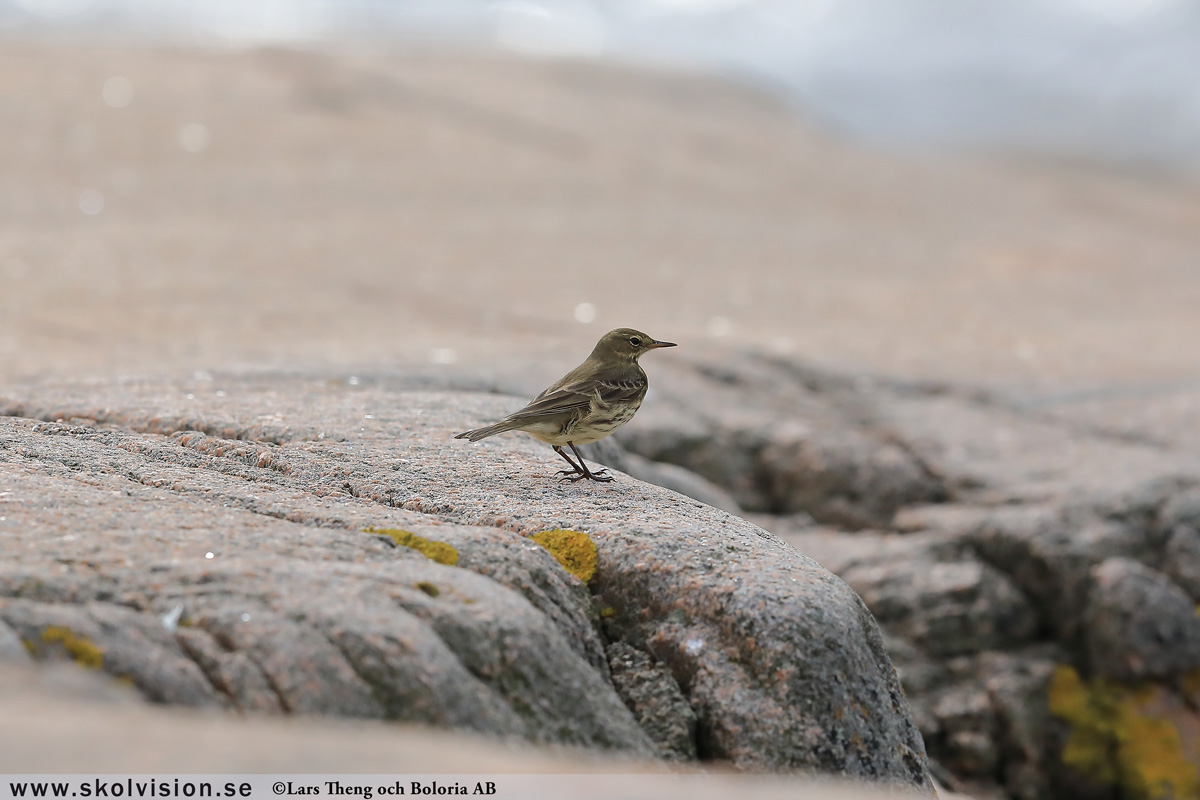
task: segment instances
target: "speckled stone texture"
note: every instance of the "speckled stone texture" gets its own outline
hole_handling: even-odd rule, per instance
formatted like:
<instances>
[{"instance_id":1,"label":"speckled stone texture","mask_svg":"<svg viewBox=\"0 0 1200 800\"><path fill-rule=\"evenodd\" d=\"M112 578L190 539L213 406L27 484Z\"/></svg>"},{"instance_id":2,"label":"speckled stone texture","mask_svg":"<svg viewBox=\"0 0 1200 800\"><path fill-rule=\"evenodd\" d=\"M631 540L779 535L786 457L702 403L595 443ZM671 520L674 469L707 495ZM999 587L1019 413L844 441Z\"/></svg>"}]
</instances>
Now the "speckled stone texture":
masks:
<instances>
[{"instance_id":1,"label":"speckled stone texture","mask_svg":"<svg viewBox=\"0 0 1200 800\"><path fill-rule=\"evenodd\" d=\"M98 653L103 668L160 702L428 722L535 741L645 753L656 747L650 734L614 687L604 646L620 642L672 680L694 715L694 746L698 756L756 770L796 769L930 787L923 747L871 614L848 585L774 536L741 518L622 474L606 485L560 483L554 453L516 434L469 445L451 435L505 412L512 398L449 392L400 392L319 378L277 376L28 387L10 391L0 407L5 558L0 568L0 627L22 638L38 661ZM528 535L559 528L586 532L597 548L598 568L587 586L568 574ZM455 548L457 562L440 564L367 528L400 529Z\"/></svg>"},{"instance_id":2,"label":"speckled stone texture","mask_svg":"<svg viewBox=\"0 0 1200 800\"><path fill-rule=\"evenodd\" d=\"M588 795L638 800L892 800L920 795L880 784L816 779L796 774L774 775L740 774L576 748L533 746L415 724L322 717L252 715L150 705L136 700L135 693L99 673L64 664L21 668L0 662L0 774L52 773L160 775L245 774L292 776L297 783L313 783L314 774L326 774L348 783L379 785L381 776L441 775L447 784L468 775L490 775L504 800L539 800Z\"/></svg>"},{"instance_id":3,"label":"speckled stone texture","mask_svg":"<svg viewBox=\"0 0 1200 800\"><path fill-rule=\"evenodd\" d=\"M1194 448L1092 426L1022 406L1006 396L960 386L888 378L826 368L748 351L719 365L681 353L664 367L658 399L614 437L627 450L696 471L730 493L754 520L837 574L859 593L882 628L939 779L953 788L1031 800L1077 795L1077 786L1104 774L1105 791L1128 791L1124 796L1191 796L1200 779L1200 758L1193 743L1200 728L1200 505L1200 460ZM1126 788L1159 785L1147 795Z\"/></svg>"}]
</instances>

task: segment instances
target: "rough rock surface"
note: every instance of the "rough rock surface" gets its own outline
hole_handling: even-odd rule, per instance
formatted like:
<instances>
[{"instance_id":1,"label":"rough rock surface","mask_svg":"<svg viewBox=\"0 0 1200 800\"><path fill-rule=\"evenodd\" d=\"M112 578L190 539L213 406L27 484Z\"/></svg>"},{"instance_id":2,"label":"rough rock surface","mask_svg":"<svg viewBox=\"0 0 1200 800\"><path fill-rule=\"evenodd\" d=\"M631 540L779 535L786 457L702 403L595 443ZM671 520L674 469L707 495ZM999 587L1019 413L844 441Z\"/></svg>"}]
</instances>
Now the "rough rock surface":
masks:
<instances>
[{"instance_id":1,"label":"rough rock surface","mask_svg":"<svg viewBox=\"0 0 1200 800\"><path fill-rule=\"evenodd\" d=\"M769 533L738 517L624 476L611 485L565 484L555 480L556 457L543 446L515 435L467 446L451 434L499 414L511 399L453 393L399 392L302 377L262 380L219 377L177 383L149 381L11 390L0 411L6 557L0 568L0 619L38 659L70 658L129 681L157 702L417 721L548 742L646 753L660 744L688 753L677 732L663 732L655 699L691 708L696 755L751 769L803 769L928 787L923 746L870 613L849 586ZM527 537L549 529L584 532L559 558ZM605 643L634 658L613 684ZM593 565L578 580L558 561Z\"/></svg>"},{"instance_id":2,"label":"rough rock surface","mask_svg":"<svg viewBox=\"0 0 1200 800\"><path fill-rule=\"evenodd\" d=\"M1149 678L1172 678L1200 670L1200 621L1196 605L1183 590L1164 575L1136 561L1125 558L1109 558L1091 569L1092 584L1089 590L1082 631L1088 666L1092 674L1127 681Z\"/></svg>"},{"instance_id":3,"label":"rough rock surface","mask_svg":"<svg viewBox=\"0 0 1200 800\"><path fill-rule=\"evenodd\" d=\"M918 503L942 501L950 488L889 431L857 418L853 409L841 410L819 383L787 361L744 355L720 367L702 362L688 364L686 355L664 365L660 401L642 410L638 427L621 432L616 438L628 449L651 460L681 465L730 492L741 507L750 512L781 514L804 512L819 521L854 528L887 526L898 509Z\"/></svg>"},{"instance_id":4,"label":"rough rock surface","mask_svg":"<svg viewBox=\"0 0 1200 800\"><path fill-rule=\"evenodd\" d=\"M351 776L369 776L372 788L380 783L374 776L437 775L459 780L465 775L489 775L505 800L579 796L583 790L594 796L618 796L630 800L719 800L732 797L759 800L891 800L911 795L891 787L852 781L831 781L796 775L749 775L653 761L646 754L621 757L573 748L523 745L455 731L381 721L251 715L149 705L137 699L136 692L98 673L66 664L19 668L0 663L0 774L105 774L162 775L245 774L298 776L296 782L313 783L314 772L360 786L367 782Z\"/></svg>"},{"instance_id":5,"label":"rough rock surface","mask_svg":"<svg viewBox=\"0 0 1200 800\"><path fill-rule=\"evenodd\" d=\"M12 470L5 525L53 480L59 500L36 508L38 526L13 539L19 557L1 573L0 645L14 657L60 655L86 662L92 642L112 667L156 699L269 711L308 710L421 721L682 759L724 759L749 768L804 767L873 775L903 773L903 758L884 768L860 757L859 743L910 735L846 713L865 697L904 718L904 702L875 664L885 648L894 660L937 775L954 788L1035 800L1088 791L1135 797L1186 796L1200 769L1189 743L1200 728L1200 624L1194 614L1199 466L1187 451L1067 428L979 394L881 381L866 382L750 355L731 368L672 363L637 421L594 455L650 472L673 462L697 493L793 514L751 518L844 577L866 602L757 527L694 501L635 482L571 488L549 480L557 466L544 447L514 436L457 449L441 436L512 410L513 397L407 391L405 380L346 383L308 378L218 376L174 383L27 386L6 400L5 469ZM586 586L526 536L549 529L585 530L599 557ZM819 429L830 451L801 472L764 453L804 452L802 431ZM456 567L431 561L392 535L401 530L455 549ZM860 465L821 472L825 496L783 496L825 464ZM125 536L99 546L89 531L98 516ZM300 681L284 652L305 652L313 674ZM179 628L168 635L157 618L182 608ZM168 523L138 504L171 503ZM58 535L53 567L45 549L47 525ZM641 509L636 526L617 522L632 503ZM574 708L574 691L589 685L587 708ZM736 448L722 461L711 441ZM887 635L877 640L870 608ZM147 542L164 551L147 561Z\"/></svg>"},{"instance_id":6,"label":"rough rock surface","mask_svg":"<svg viewBox=\"0 0 1200 800\"><path fill-rule=\"evenodd\" d=\"M658 746L662 755L673 760L695 760L697 755L695 735L696 715L684 696L677 682L665 664L657 661L650 654L617 640L609 648L609 663L614 686L618 693L634 713L643 729Z\"/></svg>"},{"instance_id":7,"label":"rough rock surface","mask_svg":"<svg viewBox=\"0 0 1200 800\"><path fill-rule=\"evenodd\" d=\"M1184 797L1200 786L1200 702L1200 622L1195 605L1200 595L1200 456L1156 441L1077 426L1012 405L1000 396L950 387L841 374L749 353L719 369L680 358L670 364L659 401L616 437L628 450L699 472L732 493L747 510L777 514L750 517L837 573L859 592L881 625L939 776L950 785L1030 800L1090 792L1129 798Z\"/></svg>"}]
</instances>

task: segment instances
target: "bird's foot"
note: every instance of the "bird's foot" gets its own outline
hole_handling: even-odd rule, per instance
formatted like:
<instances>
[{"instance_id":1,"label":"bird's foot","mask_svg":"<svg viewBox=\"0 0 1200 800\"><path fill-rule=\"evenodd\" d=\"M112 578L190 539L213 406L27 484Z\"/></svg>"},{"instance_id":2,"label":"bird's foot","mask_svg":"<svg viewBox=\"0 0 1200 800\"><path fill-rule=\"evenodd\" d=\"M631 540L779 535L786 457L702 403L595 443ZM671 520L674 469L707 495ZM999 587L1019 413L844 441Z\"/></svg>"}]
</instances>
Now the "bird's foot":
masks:
<instances>
[{"instance_id":1,"label":"bird's foot","mask_svg":"<svg viewBox=\"0 0 1200 800\"><path fill-rule=\"evenodd\" d=\"M574 479L576 479L584 477L584 474L577 469L573 470L562 469L556 472L555 475L567 476L568 479L572 476L578 476Z\"/></svg>"},{"instance_id":2,"label":"bird's foot","mask_svg":"<svg viewBox=\"0 0 1200 800\"><path fill-rule=\"evenodd\" d=\"M612 482L615 478L608 474L606 470L600 470L596 472L584 471L586 472L569 473L559 480L575 483L580 480L587 479L599 482ZM566 473L566 470L562 470L561 473Z\"/></svg>"}]
</instances>

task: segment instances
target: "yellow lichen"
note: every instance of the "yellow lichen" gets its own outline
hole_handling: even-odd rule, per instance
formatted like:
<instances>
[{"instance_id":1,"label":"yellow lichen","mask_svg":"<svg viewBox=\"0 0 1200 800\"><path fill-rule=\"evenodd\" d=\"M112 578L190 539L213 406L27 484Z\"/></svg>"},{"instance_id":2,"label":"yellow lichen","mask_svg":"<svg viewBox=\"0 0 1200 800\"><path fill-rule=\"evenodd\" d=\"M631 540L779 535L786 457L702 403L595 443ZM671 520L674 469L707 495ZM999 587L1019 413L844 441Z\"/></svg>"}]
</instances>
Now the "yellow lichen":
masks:
<instances>
[{"instance_id":1,"label":"yellow lichen","mask_svg":"<svg viewBox=\"0 0 1200 800\"><path fill-rule=\"evenodd\" d=\"M610 618L616 616L616 609L612 607L606 607L600 610L600 616L603 618Z\"/></svg>"},{"instance_id":2,"label":"yellow lichen","mask_svg":"<svg viewBox=\"0 0 1200 800\"><path fill-rule=\"evenodd\" d=\"M51 644L60 643L75 662L87 668L98 669L102 667L103 661L103 653L95 644L85 637L77 635L67 627L55 626L49 626L41 633L41 639L44 643Z\"/></svg>"},{"instance_id":3,"label":"yellow lichen","mask_svg":"<svg viewBox=\"0 0 1200 800\"><path fill-rule=\"evenodd\" d=\"M398 545L416 550L434 561L451 566L456 566L459 556L457 549L448 544L428 539L405 530L370 527L364 530L369 533L388 536Z\"/></svg>"},{"instance_id":4,"label":"yellow lichen","mask_svg":"<svg viewBox=\"0 0 1200 800\"><path fill-rule=\"evenodd\" d=\"M1171 721L1149 712L1148 707L1163 690L1153 684L1125 685L1098 678L1085 682L1072 666L1058 665L1049 685L1049 705L1051 713L1070 724L1070 733L1062 753L1063 764L1101 784L1121 786L1124 796L1146 800L1200 796L1200 769L1185 753L1179 730Z\"/></svg>"},{"instance_id":5,"label":"yellow lichen","mask_svg":"<svg viewBox=\"0 0 1200 800\"><path fill-rule=\"evenodd\" d=\"M437 597L440 595L440 591L437 586L429 582L424 581L416 583L416 587L430 597Z\"/></svg>"},{"instance_id":6,"label":"yellow lichen","mask_svg":"<svg viewBox=\"0 0 1200 800\"><path fill-rule=\"evenodd\" d=\"M591 580L597 568L597 551L594 543L587 534L572 530L556 529L541 532L530 537L552 554L567 571L585 583Z\"/></svg>"}]
</instances>

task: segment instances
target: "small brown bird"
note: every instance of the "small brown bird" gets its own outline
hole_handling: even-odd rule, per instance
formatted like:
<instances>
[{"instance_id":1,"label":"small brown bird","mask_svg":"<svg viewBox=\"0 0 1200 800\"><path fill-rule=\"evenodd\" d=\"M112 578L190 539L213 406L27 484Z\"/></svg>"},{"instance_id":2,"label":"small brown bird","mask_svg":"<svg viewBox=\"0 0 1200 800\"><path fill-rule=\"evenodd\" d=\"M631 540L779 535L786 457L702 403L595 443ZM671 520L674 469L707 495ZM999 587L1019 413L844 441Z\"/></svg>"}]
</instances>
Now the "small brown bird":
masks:
<instances>
[{"instance_id":1,"label":"small brown bird","mask_svg":"<svg viewBox=\"0 0 1200 800\"><path fill-rule=\"evenodd\" d=\"M548 444L571 466L571 470L560 470L564 480L577 481L583 479L605 482L614 480L605 470L590 471L576 447L605 438L632 418L642 403L648 388L647 376L638 363L640 356L653 349L677 346L669 342L657 341L645 334L631 328L619 328L604 335L584 362L539 395L525 407L492 425L458 434L455 438L475 442L490 436L512 430L521 430ZM579 462L573 461L562 448L569 446Z\"/></svg>"}]
</instances>

